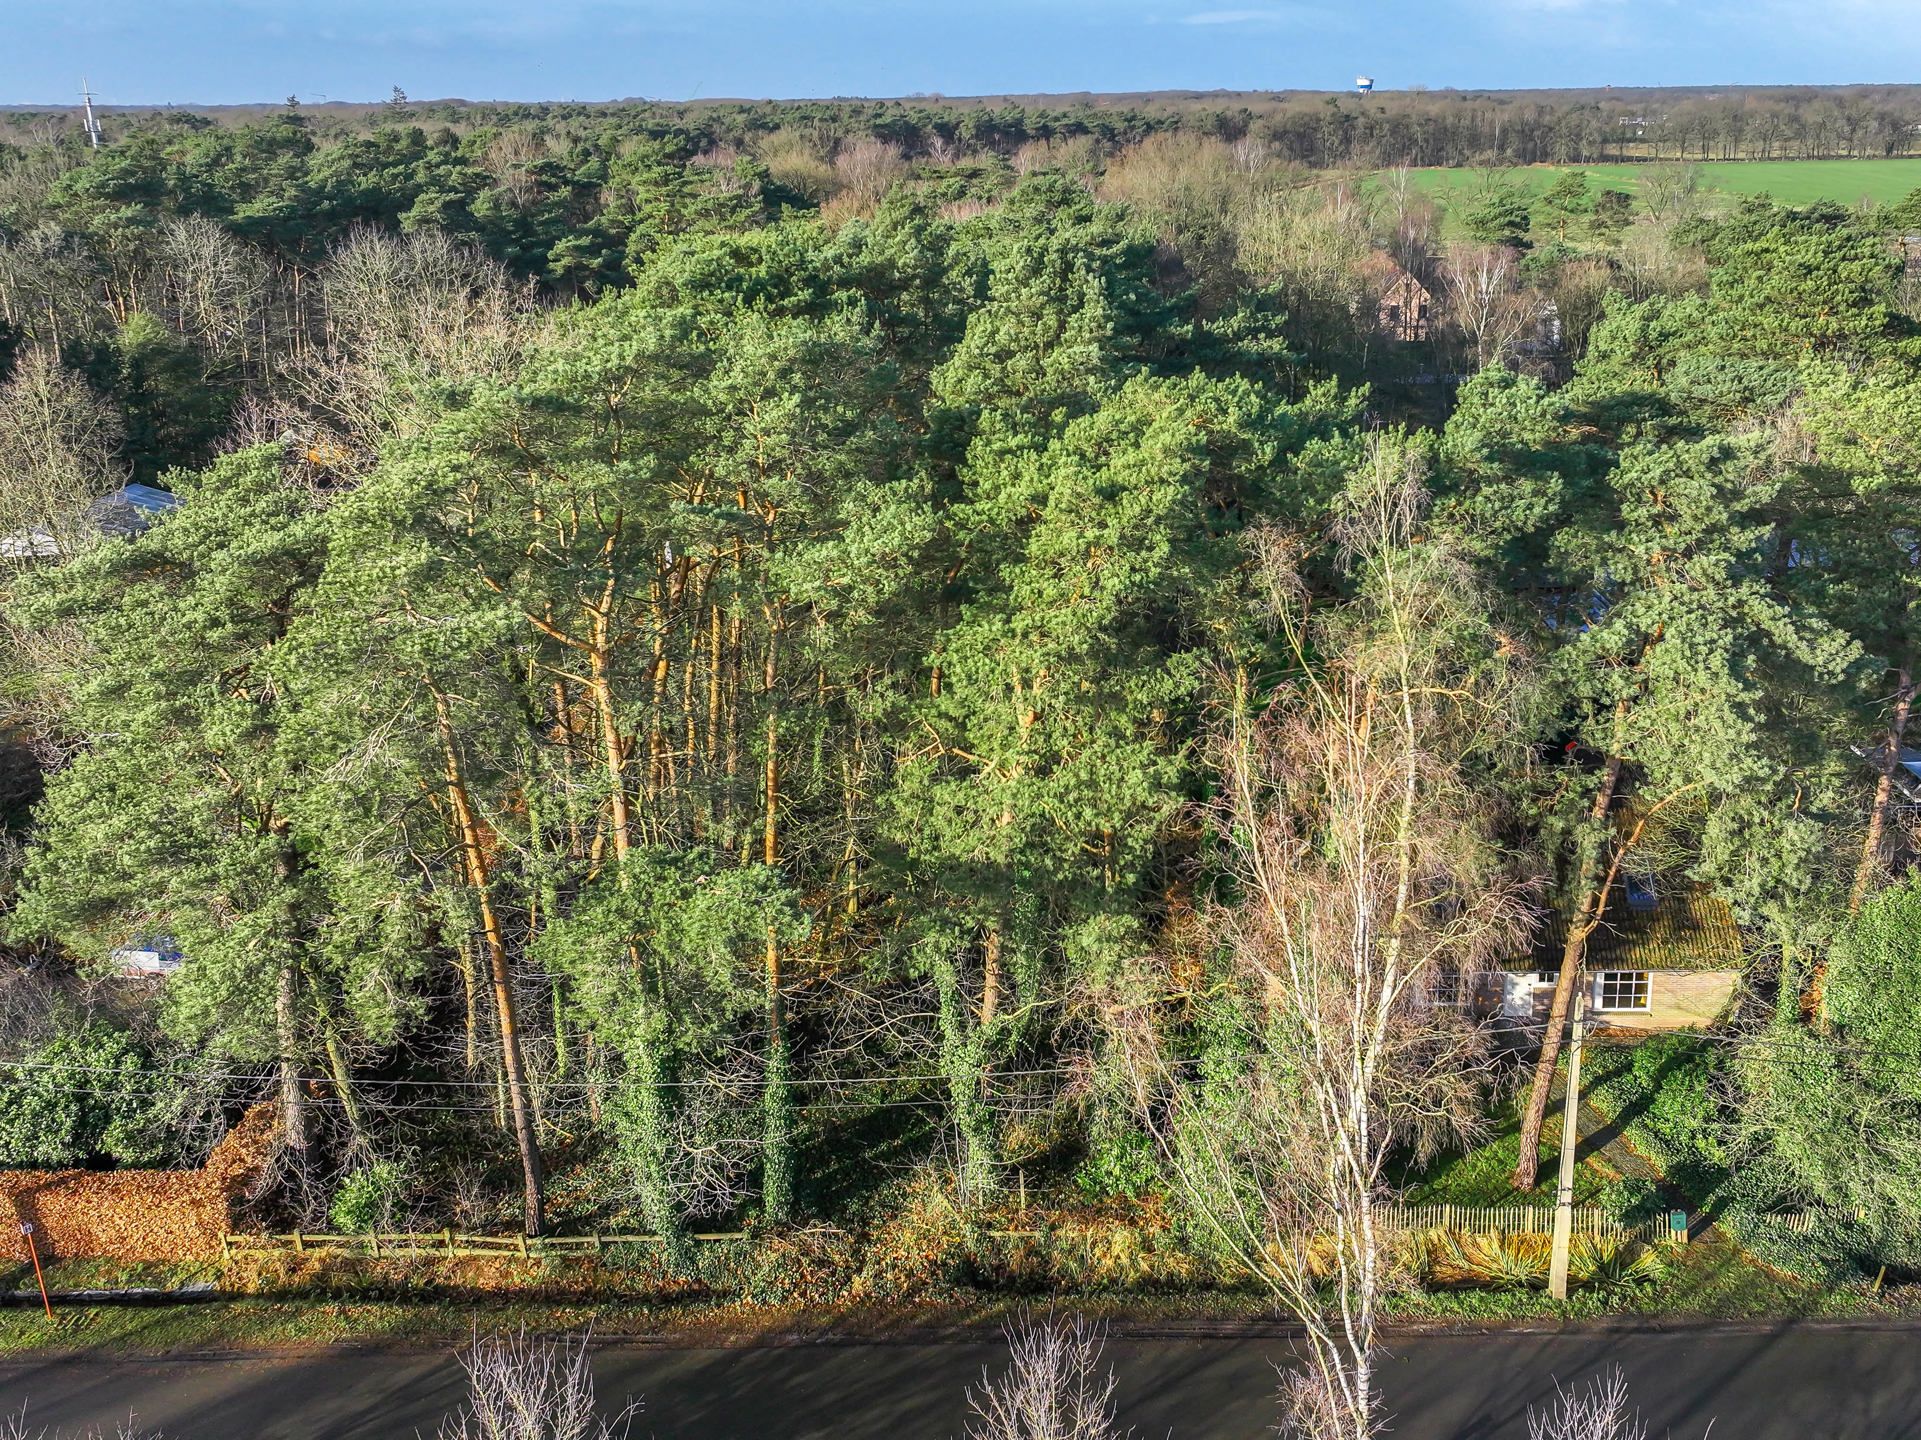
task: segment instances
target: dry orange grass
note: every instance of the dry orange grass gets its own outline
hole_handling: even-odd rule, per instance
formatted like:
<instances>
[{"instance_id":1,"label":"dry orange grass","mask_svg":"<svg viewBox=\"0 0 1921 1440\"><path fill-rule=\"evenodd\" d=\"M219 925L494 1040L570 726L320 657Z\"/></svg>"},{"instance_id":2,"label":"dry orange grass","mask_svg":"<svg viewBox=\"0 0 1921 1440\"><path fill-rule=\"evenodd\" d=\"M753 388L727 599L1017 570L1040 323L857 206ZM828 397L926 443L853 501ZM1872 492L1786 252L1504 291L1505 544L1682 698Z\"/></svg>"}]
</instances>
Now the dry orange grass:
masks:
<instances>
[{"instance_id":1,"label":"dry orange grass","mask_svg":"<svg viewBox=\"0 0 1921 1440\"><path fill-rule=\"evenodd\" d=\"M264 1172L280 1136L276 1108L257 1104L215 1148L204 1167L196 1170L30 1171L0 1172L0 1214L33 1226L33 1238L43 1260L94 1257L133 1261L183 1261L216 1259L232 1220L232 1206Z\"/></svg>"}]
</instances>

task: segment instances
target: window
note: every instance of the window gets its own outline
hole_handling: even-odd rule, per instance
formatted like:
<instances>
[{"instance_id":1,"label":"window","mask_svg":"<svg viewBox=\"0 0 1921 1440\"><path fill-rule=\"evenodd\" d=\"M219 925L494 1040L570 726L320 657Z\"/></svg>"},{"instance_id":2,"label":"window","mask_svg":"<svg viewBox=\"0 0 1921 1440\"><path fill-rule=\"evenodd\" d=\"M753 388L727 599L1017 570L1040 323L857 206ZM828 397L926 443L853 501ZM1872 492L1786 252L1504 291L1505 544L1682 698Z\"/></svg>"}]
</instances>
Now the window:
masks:
<instances>
[{"instance_id":1,"label":"window","mask_svg":"<svg viewBox=\"0 0 1921 1440\"><path fill-rule=\"evenodd\" d=\"M1533 983L1538 987L1552 987L1558 982L1558 970L1540 970L1533 973Z\"/></svg>"},{"instance_id":2,"label":"window","mask_svg":"<svg viewBox=\"0 0 1921 1440\"><path fill-rule=\"evenodd\" d=\"M1431 998L1434 1005L1444 1007L1460 1007L1465 1000L1462 974L1444 965L1437 965L1431 974Z\"/></svg>"},{"instance_id":3,"label":"window","mask_svg":"<svg viewBox=\"0 0 1921 1440\"><path fill-rule=\"evenodd\" d=\"M1604 971L1599 974L1597 983L1598 1009L1603 1012L1646 1011L1650 1008L1651 989L1649 971Z\"/></svg>"}]
</instances>

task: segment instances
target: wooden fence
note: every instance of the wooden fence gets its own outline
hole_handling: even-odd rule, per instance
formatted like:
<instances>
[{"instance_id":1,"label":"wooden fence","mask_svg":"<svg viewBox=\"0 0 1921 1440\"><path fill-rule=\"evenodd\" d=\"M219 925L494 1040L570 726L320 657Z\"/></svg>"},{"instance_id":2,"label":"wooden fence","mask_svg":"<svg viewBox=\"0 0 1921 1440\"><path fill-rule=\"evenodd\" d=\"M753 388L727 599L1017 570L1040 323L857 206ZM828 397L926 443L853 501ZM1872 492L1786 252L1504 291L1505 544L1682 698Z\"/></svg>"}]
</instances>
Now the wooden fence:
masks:
<instances>
[{"instance_id":1,"label":"wooden fence","mask_svg":"<svg viewBox=\"0 0 1921 1440\"><path fill-rule=\"evenodd\" d=\"M1475 1207L1446 1204L1388 1205L1377 1211L1387 1229L1398 1231L1441 1229L1462 1233L1553 1233L1555 1207L1544 1205L1519 1205ZM1572 1211L1572 1233L1626 1239L1653 1240L1672 1238L1666 1215L1626 1224L1608 1210L1590 1206L1575 1206Z\"/></svg>"},{"instance_id":2,"label":"wooden fence","mask_svg":"<svg viewBox=\"0 0 1921 1440\"><path fill-rule=\"evenodd\" d=\"M448 1229L436 1232L374 1232L358 1234L337 1234L308 1232L231 1234L222 1236L222 1258L264 1254L346 1254L376 1258L467 1257L540 1259L602 1255L609 1246L660 1243L659 1236L642 1234L596 1233L588 1235L539 1237L467 1234ZM700 1243L746 1239L746 1232L698 1233L688 1237Z\"/></svg>"},{"instance_id":3,"label":"wooden fence","mask_svg":"<svg viewBox=\"0 0 1921 1440\"><path fill-rule=\"evenodd\" d=\"M223 1259L266 1254L323 1254L386 1258L588 1258L602 1256L611 1246L660 1244L660 1237L647 1234L615 1233L539 1237L469 1234L447 1229L435 1232L385 1232L354 1234L298 1232L223 1235L221 1245ZM1552 1233L1554 1212L1553 1206L1523 1205L1484 1207L1432 1204L1381 1206L1376 1213L1383 1227L1391 1232L1443 1229L1461 1233ZM1607 1210L1579 1205L1573 1209L1573 1234L1649 1240L1672 1238L1666 1216L1625 1224ZM713 1243L746 1239L747 1231L691 1234L691 1241ZM1811 1229L1815 1216L1769 1216L1790 1229ZM995 1238L1040 1237L1042 1231L986 1231Z\"/></svg>"},{"instance_id":4,"label":"wooden fence","mask_svg":"<svg viewBox=\"0 0 1921 1440\"><path fill-rule=\"evenodd\" d=\"M1817 1210L1801 1212L1762 1212L1753 1214L1750 1218L1766 1227L1804 1235L1813 1233L1822 1226L1845 1221L1850 1218L1858 1221L1864 1218L1864 1212L1826 1211Z\"/></svg>"}]
</instances>

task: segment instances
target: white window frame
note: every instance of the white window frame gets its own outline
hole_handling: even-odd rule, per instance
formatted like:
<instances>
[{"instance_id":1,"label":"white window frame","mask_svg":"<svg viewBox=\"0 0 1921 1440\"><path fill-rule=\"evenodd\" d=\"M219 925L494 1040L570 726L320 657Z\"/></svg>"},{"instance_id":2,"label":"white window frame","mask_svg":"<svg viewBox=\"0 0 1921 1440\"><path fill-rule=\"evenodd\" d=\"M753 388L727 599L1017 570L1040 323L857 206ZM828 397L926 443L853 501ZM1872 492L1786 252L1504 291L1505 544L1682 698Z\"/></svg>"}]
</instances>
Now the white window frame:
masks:
<instances>
[{"instance_id":1,"label":"white window frame","mask_svg":"<svg viewBox=\"0 0 1921 1440\"><path fill-rule=\"evenodd\" d=\"M1595 1010L1600 1013L1647 1013L1651 1010L1652 988L1652 972L1645 970L1604 970L1595 974L1593 996ZM1608 1003L1609 984L1613 981L1618 996L1623 985L1628 995L1640 997L1638 1003Z\"/></svg>"}]
</instances>

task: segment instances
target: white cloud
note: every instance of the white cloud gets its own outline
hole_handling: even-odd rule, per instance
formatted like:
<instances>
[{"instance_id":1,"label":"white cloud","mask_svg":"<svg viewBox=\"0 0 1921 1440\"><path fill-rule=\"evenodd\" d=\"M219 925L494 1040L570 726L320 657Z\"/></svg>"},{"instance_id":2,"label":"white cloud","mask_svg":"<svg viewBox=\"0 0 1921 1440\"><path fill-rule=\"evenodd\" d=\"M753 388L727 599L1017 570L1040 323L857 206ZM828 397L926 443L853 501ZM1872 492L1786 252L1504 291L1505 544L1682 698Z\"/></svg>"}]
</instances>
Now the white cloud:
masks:
<instances>
[{"instance_id":1,"label":"white cloud","mask_svg":"<svg viewBox=\"0 0 1921 1440\"><path fill-rule=\"evenodd\" d=\"M1292 21L1319 20L1323 13L1309 7L1291 6L1253 9L1228 9L1197 12L1182 16L1179 23L1195 26L1270 25Z\"/></svg>"}]
</instances>

